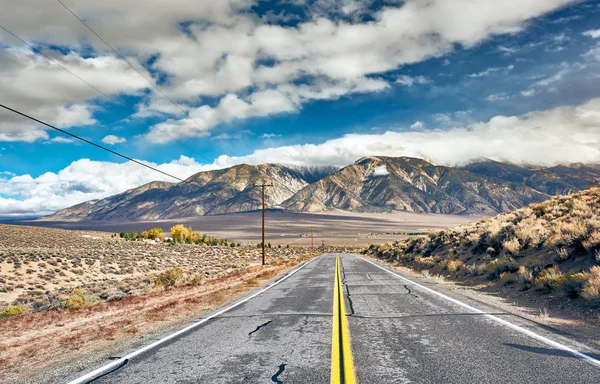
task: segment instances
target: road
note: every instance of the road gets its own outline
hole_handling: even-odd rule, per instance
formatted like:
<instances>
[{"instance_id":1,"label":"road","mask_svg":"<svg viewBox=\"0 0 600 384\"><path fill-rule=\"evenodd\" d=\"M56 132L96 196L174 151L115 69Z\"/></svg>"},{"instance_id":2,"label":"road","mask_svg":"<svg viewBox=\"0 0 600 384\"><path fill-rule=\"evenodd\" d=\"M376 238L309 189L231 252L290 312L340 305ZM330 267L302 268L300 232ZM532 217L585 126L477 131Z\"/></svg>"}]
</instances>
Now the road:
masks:
<instances>
[{"instance_id":1,"label":"road","mask_svg":"<svg viewBox=\"0 0 600 384\"><path fill-rule=\"evenodd\" d=\"M346 315L341 318L347 321L351 354L356 380L361 383L599 383L600 378L600 353L518 317L477 303L417 278L404 279L393 274L383 265L355 255L339 256L340 284ZM130 359L127 364L93 381L101 383L329 383L332 376L332 366L339 367L332 359L332 344L336 343L337 331L332 331L332 324L336 323L334 299L337 255L325 254L303 266L299 271L232 309L218 315L175 338ZM342 370L352 369L351 364L342 364ZM353 381L346 376L346 383Z\"/></svg>"}]
</instances>

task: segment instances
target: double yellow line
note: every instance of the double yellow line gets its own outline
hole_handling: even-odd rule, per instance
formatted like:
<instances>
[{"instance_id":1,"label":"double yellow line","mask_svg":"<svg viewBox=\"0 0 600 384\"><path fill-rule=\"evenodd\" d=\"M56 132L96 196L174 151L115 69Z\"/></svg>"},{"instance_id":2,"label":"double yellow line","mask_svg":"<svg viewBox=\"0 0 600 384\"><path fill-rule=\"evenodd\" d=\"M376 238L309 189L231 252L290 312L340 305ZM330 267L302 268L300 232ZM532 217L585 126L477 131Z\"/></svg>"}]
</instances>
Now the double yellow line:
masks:
<instances>
[{"instance_id":1,"label":"double yellow line","mask_svg":"<svg viewBox=\"0 0 600 384\"><path fill-rule=\"evenodd\" d=\"M331 384L353 384L357 382L354 367L347 319L346 314L342 283L341 271L339 255L336 255L336 266L334 284L333 313L332 350L331 377Z\"/></svg>"}]
</instances>

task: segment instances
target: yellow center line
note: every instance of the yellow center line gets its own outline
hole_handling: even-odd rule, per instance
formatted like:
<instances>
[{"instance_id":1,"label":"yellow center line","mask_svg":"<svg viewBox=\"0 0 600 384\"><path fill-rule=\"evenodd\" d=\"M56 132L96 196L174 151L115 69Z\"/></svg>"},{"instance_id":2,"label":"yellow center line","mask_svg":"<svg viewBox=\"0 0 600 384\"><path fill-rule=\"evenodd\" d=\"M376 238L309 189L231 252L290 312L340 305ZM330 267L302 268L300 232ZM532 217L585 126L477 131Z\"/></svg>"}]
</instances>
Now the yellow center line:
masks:
<instances>
[{"instance_id":1,"label":"yellow center line","mask_svg":"<svg viewBox=\"0 0 600 384\"><path fill-rule=\"evenodd\" d=\"M336 255L336 265L334 283L333 312L332 349L331 378L331 384L353 384L357 382L355 375L349 332L348 322L346 317L345 302L343 292L339 255Z\"/></svg>"}]
</instances>

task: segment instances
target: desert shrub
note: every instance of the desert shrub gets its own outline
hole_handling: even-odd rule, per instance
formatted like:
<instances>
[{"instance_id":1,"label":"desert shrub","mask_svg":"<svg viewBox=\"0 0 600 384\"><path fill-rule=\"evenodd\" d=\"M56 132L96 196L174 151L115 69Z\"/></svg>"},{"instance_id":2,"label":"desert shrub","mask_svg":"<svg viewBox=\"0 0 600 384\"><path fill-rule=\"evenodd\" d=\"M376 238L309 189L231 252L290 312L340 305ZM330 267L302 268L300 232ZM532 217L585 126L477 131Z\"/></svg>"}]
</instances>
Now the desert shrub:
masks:
<instances>
[{"instance_id":1,"label":"desert shrub","mask_svg":"<svg viewBox=\"0 0 600 384\"><path fill-rule=\"evenodd\" d=\"M157 276L155 280L155 286L170 288L176 285L183 277L183 269L178 267L168 269Z\"/></svg>"},{"instance_id":2,"label":"desert shrub","mask_svg":"<svg viewBox=\"0 0 600 384\"><path fill-rule=\"evenodd\" d=\"M191 228L190 230L190 241L195 244L202 242L202 233L199 231L191 231Z\"/></svg>"},{"instance_id":3,"label":"desert shrub","mask_svg":"<svg viewBox=\"0 0 600 384\"><path fill-rule=\"evenodd\" d=\"M270 242L267 244L268 249L269 248L273 247L272 246Z\"/></svg>"},{"instance_id":4,"label":"desert shrub","mask_svg":"<svg viewBox=\"0 0 600 384\"><path fill-rule=\"evenodd\" d=\"M191 228L186 228L183 224L179 224L174 226L170 229L171 236L174 241L178 243L185 243L186 239L190 238L191 232Z\"/></svg>"},{"instance_id":5,"label":"desert shrub","mask_svg":"<svg viewBox=\"0 0 600 384\"><path fill-rule=\"evenodd\" d=\"M561 280L560 287L564 295L569 298L575 298L580 297L585 287L587 280L586 276L582 273L569 273Z\"/></svg>"},{"instance_id":6,"label":"desert shrub","mask_svg":"<svg viewBox=\"0 0 600 384\"><path fill-rule=\"evenodd\" d=\"M508 257L502 257L492 261L488 264L486 269L488 273L488 279L495 280L499 278L502 273L507 272L513 273L518 271L519 267L512 258Z\"/></svg>"},{"instance_id":7,"label":"desert shrub","mask_svg":"<svg viewBox=\"0 0 600 384\"><path fill-rule=\"evenodd\" d=\"M590 235L590 236L583 241L582 240L582 245L585 249L587 251L596 251L600 250L600 229L595 231Z\"/></svg>"},{"instance_id":8,"label":"desert shrub","mask_svg":"<svg viewBox=\"0 0 600 384\"><path fill-rule=\"evenodd\" d=\"M29 312L28 311L27 307L15 305L17 306L11 306L7 307L0 312L0 317L9 317L18 315Z\"/></svg>"},{"instance_id":9,"label":"desert shrub","mask_svg":"<svg viewBox=\"0 0 600 384\"><path fill-rule=\"evenodd\" d=\"M453 273L457 272L464 264L461 260L451 260L447 262L446 269L449 271L447 272Z\"/></svg>"},{"instance_id":10,"label":"desert shrub","mask_svg":"<svg viewBox=\"0 0 600 384\"><path fill-rule=\"evenodd\" d=\"M600 266L595 266L590 268L589 272L584 273L586 278L586 282L581 294L582 297L588 300L598 301L600 304Z\"/></svg>"},{"instance_id":11,"label":"desert shrub","mask_svg":"<svg viewBox=\"0 0 600 384\"><path fill-rule=\"evenodd\" d=\"M521 245L516 237L502 243L502 247L507 251L513 255L517 256L521 249Z\"/></svg>"},{"instance_id":12,"label":"desert shrub","mask_svg":"<svg viewBox=\"0 0 600 384\"><path fill-rule=\"evenodd\" d=\"M570 256L568 249L562 247L556 250L556 254L554 258L557 262L560 262L568 260Z\"/></svg>"},{"instance_id":13,"label":"desert shrub","mask_svg":"<svg viewBox=\"0 0 600 384\"><path fill-rule=\"evenodd\" d=\"M517 278L514 273L508 272L504 272L500 274L499 281L501 285L505 286L514 284L517 282Z\"/></svg>"},{"instance_id":14,"label":"desert shrub","mask_svg":"<svg viewBox=\"0 0 600 384\"><path fill-rule=\"evenodd\" d=\"M533 280L533 285L536 290L549 292L558 288L561 284L564 279L564 275L557 266L552 266L552 267L542 270L538 276Z\"/></svg>"},{"instance_id":15,"label":"desert shrub","mask_svg":"<svg viewBox=\"0 0 600 384\"><path fill-rule=\"evenodd\" d=\"M520 285L523 290L529 289L531 286L533 279L533 275L531 271L526 267L524 266L520 266L516 274L517 274L517 281Z\"/></svg>"},{"instance_id":16,"label":"desert shrub","mask_svg":"<svg viewBox=\"0 0 600 384\"><path fill-rule=\"evenodd\" d=\"M63 304L65 308L72 309L77 309L83 307L85 303L84 298L80 296L74 296L70 298L66 300L65 300Z\"/></svg>"},{"instance_id":17,"label":"desert shrub","mask_svg":"<svg viewBox=\"0 0 600 384\"><path fill-rule=\"evenodd\" d=\"M164 240L164 236L163 229L161 228L155 227L151 229L150 229L147 234L147 238L151 240L159 239L160 240Z\"/></svg>"},{"instance_id":18,"label":"desert shrub","mask_svg":"<svg viewBox=\"0 0 600 384\"><path fill-rule=\"evenodd\" d=\"M254 278L249 278L245 280L246 284L253 286L258 286L259 284L257 279L253 277Z\"/></svg>"}]
</instances>

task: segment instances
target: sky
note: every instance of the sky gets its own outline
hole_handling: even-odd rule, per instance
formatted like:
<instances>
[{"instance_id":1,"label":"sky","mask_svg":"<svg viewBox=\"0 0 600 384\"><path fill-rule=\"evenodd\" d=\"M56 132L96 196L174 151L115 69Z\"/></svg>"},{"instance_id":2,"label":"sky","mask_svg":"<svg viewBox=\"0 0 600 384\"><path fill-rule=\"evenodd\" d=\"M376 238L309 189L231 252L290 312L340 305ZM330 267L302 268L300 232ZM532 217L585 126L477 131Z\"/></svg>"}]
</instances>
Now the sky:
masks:
<instances>
[{"instance_id":1,"label":"sky","mask_svg":"<svg viewBox=\"0 0 600 384\"><path fill-rule=\"evenodd\" d=\"M261 0L179 0L176 7L169 1L148 0L143 3L117 0L19 0L0 0L0 103L182 178L198 172L243 163L273 163L344 166L364 156L415 156L443 165L459 165L483 158L527 164L549 165L572 162L600 163L600 1L548 0L293 0L284 2ZM106 197L154 180L176 181L0 108L0 219L41 216L84 201Z\"/></svg>"}]
</instances>

